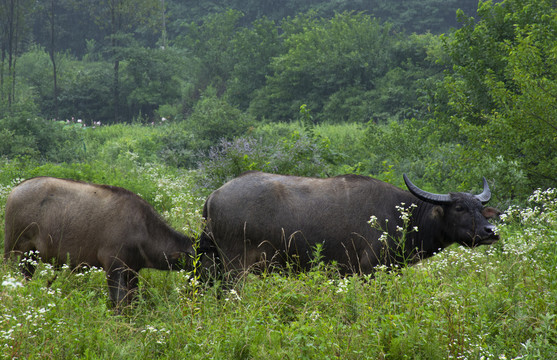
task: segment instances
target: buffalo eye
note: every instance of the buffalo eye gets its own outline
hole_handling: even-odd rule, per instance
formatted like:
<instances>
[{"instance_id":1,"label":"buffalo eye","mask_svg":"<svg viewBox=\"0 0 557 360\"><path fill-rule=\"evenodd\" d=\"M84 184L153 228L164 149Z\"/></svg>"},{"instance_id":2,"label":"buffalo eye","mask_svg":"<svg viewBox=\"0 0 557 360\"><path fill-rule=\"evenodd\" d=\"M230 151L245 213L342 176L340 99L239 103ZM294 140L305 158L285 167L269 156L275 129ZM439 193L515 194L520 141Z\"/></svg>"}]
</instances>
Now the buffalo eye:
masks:
<instances>
[{"instance_id":1,"label":"buffalo eye","mask_svg":"<svg viewBox=\"0 0 557 360\"><path fill-rule=\"evenodd\" d=\"M465 210L463 206L462 205L458 205L458 203L455 207L455 209L457 212L461 212Z\"/></svg>"}]
</instances>

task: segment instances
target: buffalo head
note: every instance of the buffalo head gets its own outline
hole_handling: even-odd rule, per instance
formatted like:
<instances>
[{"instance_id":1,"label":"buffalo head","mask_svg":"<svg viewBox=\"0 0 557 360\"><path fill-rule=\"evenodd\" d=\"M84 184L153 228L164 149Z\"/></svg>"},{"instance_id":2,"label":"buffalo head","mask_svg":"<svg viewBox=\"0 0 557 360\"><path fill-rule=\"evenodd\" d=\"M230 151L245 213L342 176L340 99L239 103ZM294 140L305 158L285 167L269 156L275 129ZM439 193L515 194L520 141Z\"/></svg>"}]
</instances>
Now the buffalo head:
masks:
<instances>
[{"instance_id":1,"label":"buffalo head","mask_svg":"<svg viewBox=\"0 0 557 360\"><path fill-rule=\"evenodd\" d=\"M483 192L478 195L466 193L435 194L427 192L419 188L411 182L404 173L404 180L410 192L418 198L423 201L434 205L432 212L433 217L439 222L445 235L445 239L449 239L453 242L469 247L474 247L480 245L488 245L493 243L499 239L495 226L489 223L488 219L492 219L500 215L500 211L492 207L483 207L491 199L491 193L485 177L483 179Z\"/></svg>"}]
</instances>

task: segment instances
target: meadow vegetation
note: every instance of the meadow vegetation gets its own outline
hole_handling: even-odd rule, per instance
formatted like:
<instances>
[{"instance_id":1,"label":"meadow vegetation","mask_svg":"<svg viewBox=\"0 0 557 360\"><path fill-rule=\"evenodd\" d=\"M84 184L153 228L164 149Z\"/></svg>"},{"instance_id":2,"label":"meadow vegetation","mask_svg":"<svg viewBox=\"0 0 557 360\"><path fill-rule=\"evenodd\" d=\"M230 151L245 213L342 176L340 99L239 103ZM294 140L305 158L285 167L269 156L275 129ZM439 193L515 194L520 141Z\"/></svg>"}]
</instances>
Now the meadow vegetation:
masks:
<instances>
[{"instance_id":1,"label":"meadow vegetation","mask_svg":"<svg viewBox=\"0 0 557 360\"><path fill-rule=\"evenodd\" d=\"M137 302L118 315L110 307L104 273L98 269L56 271L42 262L32 280L25 281L12 261L0 263L0 358L59 359L182 359L557 359L557 196L556 117L557 79L557 12L554 0L479 1L475 17L458 10L459 28L445 31L433 16L410 20L411 9L433 9L438 0L410 1L407 13L383 1L373 2L390 23L363 12L366 2L316 1L307 6L294 2L263 17L267 2L223 1L208 10L199 2L168 1L168 39L151 29L160 19L160 1L142 0L126 25L114 34L93 20L106 16L104 2L93 2L83 9L73 6L77 1L60 2L57 15L51 14L52 31L73 23L61 20L86 12L91 24L79 31L106 36L78 41L62 30L58 35L70 46L49 57L43 26L33 28L38 43L33 45L32 36L18 40L22 48L8 62L3 57L0 81L0 243L3 249L5 201L11 189L26 178L46 175L125 187L143 197L176 229L196 238L203 229L202 206L209 193L246 170L324 177L350 173L372 176L404 188L403 172L422 188L436 193L481 191L481 176L487 177L493 196L490 204L505 212L496 224L502 240L491 246L472 249L453 246L419 264L390 271L378 267L376 274L341 277L333 264L322 263L318 247L311 271L298 273L289 268L274 273L244 274L227 289L204 286L196 273L141 270ZM19 0L20 16L44 25L40 10L24 16L26 10L44 5L41 0L28 7ZM0 24L7 13L0 4ZM51 75L55 59L59 72ZM442 4L465 4L455 0Z\"/></svg>"},{"instance_id":2,"label":"meadow vegetation","mask_svg":"<svg viewBox=\"0 0 557 360\"><path fill-rule=\"evenodd\" d=\"M316 261L311 271L299 274L286 269L280 273L247 274L236 281L233 287L219 293L196 282L191 273L142 270L138 300L120 316L110 310L104 272L95 268L75 273L66 267L59 271L56 280L50 284L55 272L49 265L40 263L35 277L27 283L12 263L1 263L0 322L1 355L7 358L61 359L80 358L108 359L121 358L148 359L154 358L245 359L254 358L419 359L551 359L557 352L557 316L554 305L557 299L557 249L554 242L557 234L557 190L535 191L524 205L509 207L498 226L502 240L493 246L470 249L454 246L417 265L389 272L379 268L374 276L340 277L333 266ZM201 190L195 186L196 176L190 172L178 172L162 165L133 163L138 160L130 153L111 164L96 162L86 165L54 165L28 168L4 161L0 191L0 220L8 192L20 179L6 177L6 170L23 177L45 174L64 176L124 185L145 197L164 215L171 225L194 236L200 229Z\"/></svg>"}]
</instances>

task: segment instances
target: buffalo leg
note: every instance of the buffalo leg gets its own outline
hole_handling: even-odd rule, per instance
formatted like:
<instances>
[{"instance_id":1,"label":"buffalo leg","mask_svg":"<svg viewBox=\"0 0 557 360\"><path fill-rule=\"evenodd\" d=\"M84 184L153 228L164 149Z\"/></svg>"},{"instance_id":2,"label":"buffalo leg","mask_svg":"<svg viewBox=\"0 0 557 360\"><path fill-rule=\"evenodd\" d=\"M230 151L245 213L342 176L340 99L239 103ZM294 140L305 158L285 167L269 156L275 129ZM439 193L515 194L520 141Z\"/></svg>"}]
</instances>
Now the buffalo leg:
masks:
<instances>
[{"instance_id":1,"label":"buffalo leg","mask_svg":"<svg viewBox=\"0 0 557 360\"><path fill-rule=\"evenodd\" d=\"M40 258L36 250L31 250L24 253L20 260L19 268L21 272L27 280L30 280L33 276L37 265Z\"/></svg>"},{"instance_id":2,"label":"buffalo leg","mask_svg":"<svg viewBox=\"0 0 557 360\"><path fill-rule=\"evenodd\" d=\"M221 259L219 255L219 252L212 239L206 232L203 232L200 238L200 246L197 253L200 254L194 264L196 274L200 276L201 281L209 286L213 286L217 283L222 283L224 279L224 271Z\"/></svg>"},{"instance_id":3,"label":"buffalo leg","mask_svg":"<svg viewBox=\"0 0 557 360\"><path fill-rule=\"evenodd\" d=\"M138 281L137 274L133 270L126 268L117 268L107 272L107 280L109 291L109 297L115 307L119 307L123 305L128 305L132 300L136 290Z\"/></svg>"}]
</instances>

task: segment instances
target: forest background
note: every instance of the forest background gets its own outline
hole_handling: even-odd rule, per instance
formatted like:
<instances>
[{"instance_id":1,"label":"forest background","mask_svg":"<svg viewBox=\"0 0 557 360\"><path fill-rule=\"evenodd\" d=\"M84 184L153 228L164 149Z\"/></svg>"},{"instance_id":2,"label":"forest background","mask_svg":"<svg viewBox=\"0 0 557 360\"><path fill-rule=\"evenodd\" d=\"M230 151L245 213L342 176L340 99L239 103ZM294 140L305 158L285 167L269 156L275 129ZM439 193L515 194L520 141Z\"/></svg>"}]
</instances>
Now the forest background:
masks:
<instances>
[{"instance_id":1,"label":"forest background","mask_svg":"<svg viewBox=\"0 0 557 360\"><path fill-rule=\"evenodd\" d=\"M371 175L403 188L403 172L423 189L435 192L481 191L481 177L485 175L494 194L491 203L505 212L497 224L502 240L491 246L470 249L454 246L417 265L396 271L341 278L333 266L322 263L316 249L314 267L306 273L284 272L242 277L230 290L203 289L194 273L141 270L137 302L119 316L110 309L104 273L97 269L76 273L67 267L57 271L41 262L32 281L25 282L14 263L0 263L0 357L39 359L151 359L155 358L242 359L554 359L557 352L557 190L557 4L555 0L505 0L500 2L461 0L186 1L166 0L0 0L0 223L3 228L5 203L10 190L26 177L48 175L122 186L142 196L175 228L196 238L202 228L201 209L208 193L246 169L325 177L345 173Z\"/></svg>"},{"instance_id":2,"label":"forest background","mask_svg":"<svg viewBox=\"0 0 557 360\"><path fill-rule=\"evenodd\" d=\"M554 187L557 176L556 43L555 1L505 1L500 3L464 0L387 2L383 1L218 1L212 2L136 0L104 1L15 1L2 3L0 13L2 57L0 71L0 154L4 162L23 162L33 164L82 164L97 161L115 163L119 157L134 153L139 163L155 162L182 169L198 169L202 175L199 185L210 190L244 170L256 169L310 176L330 176L348 172L372 175L402 186L401 174L405 172L424 188L440 192L476 189L486 175L499 204L525 199L536 188ZM14 179L30 174L3 174Z\"/></svg>"}]
</instances>

